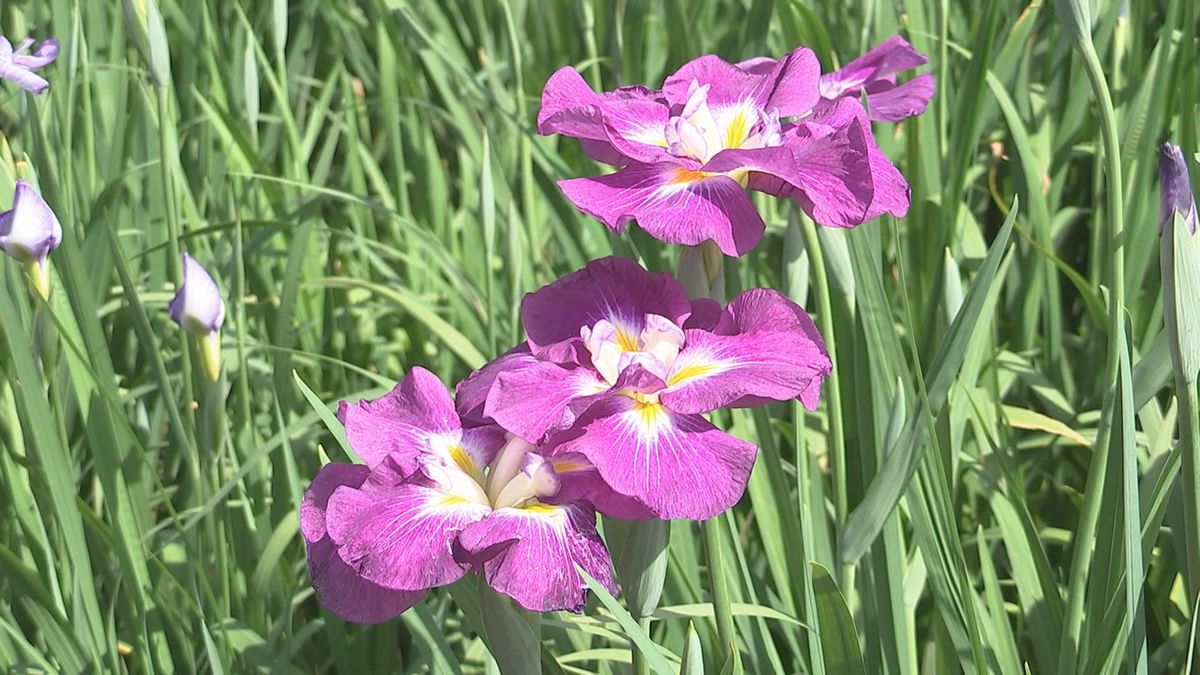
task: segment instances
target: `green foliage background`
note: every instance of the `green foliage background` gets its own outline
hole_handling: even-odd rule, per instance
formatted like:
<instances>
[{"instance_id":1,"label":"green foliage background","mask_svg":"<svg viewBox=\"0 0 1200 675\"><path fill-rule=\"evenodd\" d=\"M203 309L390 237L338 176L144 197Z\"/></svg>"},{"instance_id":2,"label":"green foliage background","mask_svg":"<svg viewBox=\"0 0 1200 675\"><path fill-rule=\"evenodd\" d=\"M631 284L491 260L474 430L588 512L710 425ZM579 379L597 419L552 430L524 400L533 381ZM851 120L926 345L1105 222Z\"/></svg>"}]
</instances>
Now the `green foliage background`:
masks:
<instances>
[{"instance_id":1,"label":"green foliage background","mask_svg":"<svg viewBox=\"0 0 1200 675\"><path fill-rule=\"evenodd\" d=\"M789 404L724 416L719 422L762 448L745 500L719 520L720 566L711 566L698 523L673 524L664 607L647 628L668 663L678 664L693 625L708 673L732 667L713 621L713 572L727 585L742 668L751 673L1185 672L1198 626L1186 585L1181 456L1158 273L1157 146L1164 137L1198 151L1197 0L1093 1L1095 43L1115 106L1124 184L1106 186L1096 105L1084 68L1049 3L1008 0L661 0L291 0L4 0L0 31L11 38L57 36L64 46L43 98L0 85L0 205L17 175L33 175L65 226L65 243L52 257L55 289L48 305L31 301L19 265L0 261L0 668L23 672L480 672L489 667L471 583L438 592L396 621L364 629L322 612L309 586L295 506L322 462L347 459L326 406L383 392L410 367L421 364L453 382L518 341L520 296L600 255L632 255L654 270L673 269L675 251L636 232L618 239L563 199L554 180L599 172L573 141L534 135L540 86L557 67L573 63L596 88L659 82L681 63L710 51L733 61L809 44L829 69L899 31L929 57L938 93L924 117L875 129L882 147L912 182L912 212L845 232L816 229L788 205L760 199L769 234L755 252L726 266L728 288L779 287L814 312L836 355L837 372L816 415ZM195 352L165 314L186 249L212 270L230 301L220 390L204 386ZM541 624L547 673L626 673L631 628L595 602L584 616L549 614ZM1116 255L1124 256L1130 376L1107 377L1106 281ZM1104 396L1112 387L1136 426L1114 430L1112 446L1093 449ZM1118 254L1106 234L1106 189L1121 190L1126 228ZM1108 472L1089 471L1108 452ZM1078 527L1090 507L1096 527Z\"/></svg>"}]
</instances>

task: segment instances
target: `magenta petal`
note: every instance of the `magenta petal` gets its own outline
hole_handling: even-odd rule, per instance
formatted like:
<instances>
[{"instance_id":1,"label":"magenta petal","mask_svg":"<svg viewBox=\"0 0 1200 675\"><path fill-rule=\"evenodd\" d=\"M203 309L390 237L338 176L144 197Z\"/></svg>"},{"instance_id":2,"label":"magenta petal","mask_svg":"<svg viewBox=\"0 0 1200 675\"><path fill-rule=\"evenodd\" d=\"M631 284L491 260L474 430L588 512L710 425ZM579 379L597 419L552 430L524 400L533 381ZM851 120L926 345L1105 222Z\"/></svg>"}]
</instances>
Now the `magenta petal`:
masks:
<instances>
[{"instance_id":1,"label":"magenta petal","mask_svg":"<svg viewBox=\"0 0 1200 675\"><path fill-rule=\"evenodd\" d=\"M809 48L799 47L777 61L754 59L746 69L747 61L734 66L714 55L702 56L684 65L664 82L663 94L672 105L686 105L692 81L710 87L707 97L708 104L715 108L751 103L757 108L768 112L777 111L782 118L806 114L820 98L820 67L815 55Z\"/></svg>"},{"instance_id":2,"label":"magenta petal","mask_svg":"<svg viewBox=\"0 0 1200 675\"><path fill-rule=\"evenodd\" d=\"M487 516L491 508L417 483L406 483L386 494L345 487L338 488L329 499L326 517L328 535L338 547L338 555L365 579L388 589L418 591L452 583L462 577L467 569L453 558L453 542L466 526Z\"/></svg>"},{"instance_id":3,"label":"magenta petal","mask_svg":"<svg viewBox=\"0 0 1200 675\"><path fill-rule=\"evenodd\" d=\"M873 187L867 137L862 126L857 120L851 120L848 124L824 136L807 138L791 137L784 146L746 150L726 150L719 153L705 166L705 171L727 171L739 168L752 170L749 187L777 196L786 196L796 198L818 224L836 227L852 227L866 221L873 195Z\"/></svg>"},{"instance_id":4,"label":"magenta petal","mask_svg":"<svg viewBox=\"0 0 1200 675\"><path fill-rule=\"evenodd\" d=\"M458 412L464 424L477 425L491 423L484 413L484 408L488 394L499 374L508 370L525 367L538 361L530 353L528 344L523 342L478 369L456 384L455 404Z\"/></svg>"},{"instance_id":5,"label":"magenta petal","mask_svg":"<svg viewBox=\"0 0 1200 675\"><path fill-rule=\"evenodd\" d=\"M457 440L461 431L461 423L446 387L436 376L420 367L412 369L394 389L379 399L352 404L347 401L340 402L338 416L345 426L347 438L352 448L370 467L374 468L390 455L394 454L405 475L411 475L416 469L417 457L430 448L435 439L442 438Z\"/></svg>"},{"instance_id":6,"label":"magenta petal","mask_svg":"<svg viewBox=\"0 0 1200 675\"><path fill-rule=\"evenodd\" d=\"M526 367L501 373L495 380L487 399L484 414L505 429L532 443L537 443L549 430L569 427L582 412L599 396L603 396L609 387L595 371L589 368L567 368L551 362L535 362Z\"/></svg>"},{"instance_id":7,"label":"magenta petal","mask_svg":"<svg viewBox=\"0 0 1200 675\"><path fill-rule=\"evenodd\" d=\"M708 519L732 506L741 498L755 460L756 447L724 433L700 416L675 413L663 406L640 404L625 396L614 396L592 406L576 425L576 436L559 442L558 453L582 453L596 466L605 482L617 492L635 498L646 505L659 518Z\"/></svg>"},{"instance_id":8,"label":"magenta petal","mask_svg":"<svg viewBox=\"0 0 1200 675\"><path fill-rule=\"evenodd\" d=\"M790 117L802 115L810 111L821 98L819 85L820 79L820 65L813 51L804 47L799 47L780 59L764 77L751 96L753 100L762 100L760 109L776 112L779 117Z\"/></svg>"},{"instance_id":9,"label":"magenta petal","mask_svg":"<svg viewBox=\"0 0 1200 675\"><path fill-rule=\"evenodd\" d=\"M768 289L754 289L743 293L732 301L727 311L737 327L737 334L722 335L700 330L688 330L684 349L677 358L667 379L668 389L660 394L661 403L673 410L682 413L703 413L723 407L799 398L808 409L814 409L818 403L821 381L831 372L831 364L823 341L811 319L803 309L779 292Z\"/></svg>"},{"instance_id":10,"label":"magenta petal","mask_svg":"<svg viewBox=\"0 0 1200 675\"><path fill-rule=\"evenodd\" d=\"M559 134L587 141L585 149L612 163L620 163L621 156L633 158L661 157L665 152L664 129L670 114L668 106L644 87L626 88L604 94L596 94L573 67L564 67L555 72L545 84L538 116L538 133L544 135Z\"/></svg>"},{"instance_id":11,"label":"magenta petal","mask_svg":"<svg viewBox=\"0 0 1200 675\"><path fill-rule=\"evenodd\" d=\"M424 595L424 591L395 591L382 587L363 578L337 555L337 549L326 533L325 512L330 495L340 486L355 487L361 485L368 473L367 466L333 463L324 466L306 492L300 508L301 531L305 539L309 572L312 584L321 604L342 619L356 623L378 623L397 616L418 602Z\"/></svg>"},{"instance_id":12,"label":"magenta petal","mask_svg":"<svg viewBox=\"0 0 1200 675\"><path fill-rule=\"evenodd\" d=\"M484 560L482 567L488 583L529 611L565 611L581 612L586 605L587 585L575 569L577 564L613 594L617 593L608 552L596 531L594 511L583 502L557 506L535 504L531 507L499 509L484 519L467 527L460 536L459 544L472 558Z\"/></svg>"},{"instance_id":13,"label":"magenta petal","mask_svg":"<svg viewBox=\"0 0 1200 675\"><path fill-rule=\"evenodd\" d=\"M645 314L657 314L680 324L690 311L690 302L682 285L669 274L648 272L634 261L616 257L608 257L590 262L587 266L525 296L521 306L521 314L529 345L535 351L579 336L581 327L590 327L602 319L607 320L636 336L642 330Z\"/></svg>"},{"instance_id":14,"label":"magenta petal","mask_svg":"<svg viewBox=\"0 0 1200 675\"><path fill-rule=\"evenodd\" d=\"M558 454L556 443L553 438L541 447L559 478L560 490L551 501L558 504L580 501L592 504L597 511L607 516L624 520L642 520L654 518L654 514L645 504L634 498L614 491L603 479L594 465L585 457L577 453ZM563 436L570 437L572 432L566 432Z\"/></svg>"},{"instance_id":15,"label":"magenta petal","mask_svg":"<svg viewBox=\"0 0 1200 675\"><path fill-rule=\"evenodd\" d=\"M867 94L870 118L875 121L894 122L923 113L934 93L934 82L932 74L924 73L906 82L896 85L885 83L867 89Z\"/></svg>"},{"instance_id":16,"label":"magenta petal","mask_svg":"<svg viewBox=\"0 0 1200 675\"><path fill-rule=\"evenodd\" d=\"M833 99L847 94L854 95L861 88L874 82L889 78L895 74L921 66L927 62L927 58L918 52L900 36L893 36L847 64L843 68L823 76L820 81L821 93L826 98Z\"/></svg>"},{"instance_id":17,"label":"magenta petal","mask_svg":"<svg viewBox=\"0 0 1200 675\"><path fill-rule=\"evenodd\" d=\"M725 255L739 256L751 250L761 238L766 227L745 190L736 180L724 175L709 175L669 163L647 164L634 163L612 174L559 181L558 186L580 210L599 219L618 234L630 220L635 220L649 234L666 243L694 246L712 238ZM730 170L742 168L732 163Z\"/></svg>"},{"instance_id":18,"label":"magenta petal","mask_svg":"<svg viewBox=\"0 0 1200 675\"><path fill-rule=\"evenodd\" d=\"M736 104L744 100L744 94L753 90L762 82L762 76L748 73L714 55L710 54L698 57L680 67L677 71L665 80L662 89L663 95L672 106L684 106L687 102L693 80L700 86L709 85L707 97L708 104L715 107Z\"/></svg>"}]
</instances>

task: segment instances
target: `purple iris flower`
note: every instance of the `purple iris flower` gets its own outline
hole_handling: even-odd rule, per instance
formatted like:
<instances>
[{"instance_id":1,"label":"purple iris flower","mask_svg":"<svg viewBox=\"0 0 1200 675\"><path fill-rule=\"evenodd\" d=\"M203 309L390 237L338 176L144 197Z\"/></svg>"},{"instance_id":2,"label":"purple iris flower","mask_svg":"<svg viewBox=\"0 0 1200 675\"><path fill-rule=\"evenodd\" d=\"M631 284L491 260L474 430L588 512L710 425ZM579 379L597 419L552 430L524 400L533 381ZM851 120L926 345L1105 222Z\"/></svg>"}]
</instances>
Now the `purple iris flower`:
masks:
<instances>
[{"instance_id":1,"label":"purple iris flower","mask_svg":"<svg viewBox=\"0 0 1200 675\"><path fill-rule=\"evenodd\" d=\"M1177 211L1182 214L1190 232L1195 233L1197 229L1197 208L1191 187L1189 173L1186 160L1179 146L1165 142L1161 148L1159 161L1161 193L1160 206L1160 233Z\"/></svg>"},{"instance_id":2,"label":"purple iris flower","mask_svg":"<svg viewBox=\"0 0 1200 675\"><path fill-rule=\"evenodd\" d=\"M61 244L63 233L61 224L49 206L33 186L23 180L18 180L15 186L12 208L0 214L0 249L12 258L26 265L34 285L43 298L49 297L49 270L47 266L48 255Z\"/></svg>"},{"instance_id":3,"label":"purple iris flower","mask_svg":"<svg viewBox=\"0 0 1200 675\"><path fill-rule=\"evenodd\" d=\"M820 67L811 49L797 48L779 61L761 62L745 70L710 54L693 60L665 80L661 92L635 86L597 94L591 90L575 69L566 66L552 75L544 89L538 119L538 133L579 137L585 151L595 159L622 167L613 174L559 181L560 188L577 207L619 233L633 219L651 235L667 243L695 245L710 239L728 256L746 254L761 239L765 226L746 189L794 199L820 224L848 228L887 212L902 218L909 207L908 183L876 147L866 113L853 97L839 100L835 111L823 97ZM889 77L876 67L876 79Z\"/></svg>"},{"instance_id":4,"label":"purple iris flower","mask_svg":"<svg viewBox=\"0 0 1200 675\"><path fill-rule=\"evenodd\" d=\"M36 94L43 94L48 88L48 82L32 71L52 63L56 59L59 51L59 42L54 39L47 39L39 43L31 55L23 53L35 42L31 39L26 39L15 50L7 38L0 36L0 79L10 80L26 91Z\"/></svg>"},{"instance_id":5,"label":"purple iris flower","mask_svg":"<svg viewBox=\"0 0 1200 675\"><path fill-rule=\"evenodd\" d=\"M846 97L857 99L866 94L870 121L894 122L923 113L934 93L933 75L923 73L904 83L897 83L897 74L916 68L927 63L927 57L917 51L901 36L893 36L837 71L820 76L819 89L822 100L816 107L816 113L826 110L839 100ZM739 62L738 67L750 73L765 74L775 67L776 61L766 56Z\"/></svg>"},{"instance_id":6,"label":"purple iris flower","mask_svg":"<svg viewBox=\"0 0 1200 675\"><path fill-rule=\"evenodd\" d=\"M775 290L755 289L740 294L723 308L711 298L690 301L682 285L670 275L649 273L633 261L612 257L599 260L525 297L520 310L528 341L465 379L458 388L459 411L468 419L493 422L527 441L542 443L547 455L584 456L618 497L592 500L600 511L620 518L709 518L729 508L741 498L756 456L756 447L722 432L701 415L722 407L744 407L797 398L810 410L817 406L821 383L832 367L821 337L803 309Z\"/></svg>"},{"instance_id":7,"label":"purple iris flower","mask_svg":"<svg viewBox=\"0 0 1200 675\"><path fill-rule=\"evenodd\" d=\"M616 594L609 555L595 528L595 510L584 498L599 482L594 468L581 457L562 453L548 458L530 444L494 426L464 428L447 388L431 372L415 367L388 395L374 401L342 404L339 411L350 445L367 465L329 464L323 468L307 491L301 509L301 529L307 543L311 580L323 605L349 622L374 623L396 616L420 600L429 589L453 583L473 569L481 572L492 587L530 611L583 610L588 587L576 570L578 565Z\"/></svg>"}]
</instances>

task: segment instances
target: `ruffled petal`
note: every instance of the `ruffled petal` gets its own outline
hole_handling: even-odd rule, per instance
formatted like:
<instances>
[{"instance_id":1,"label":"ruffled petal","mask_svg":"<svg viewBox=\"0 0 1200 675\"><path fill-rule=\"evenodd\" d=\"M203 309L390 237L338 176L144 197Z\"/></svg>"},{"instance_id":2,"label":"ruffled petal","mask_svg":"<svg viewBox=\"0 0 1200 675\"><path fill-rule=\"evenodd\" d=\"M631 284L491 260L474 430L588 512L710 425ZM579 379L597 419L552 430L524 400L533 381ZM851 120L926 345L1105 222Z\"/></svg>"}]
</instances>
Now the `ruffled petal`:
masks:
<instances>
[{"instance_id":1,"label":"ruffled petal","mask_svg":"<svg viewBox=\"0 0 1200 675\"><path fill-rule=\"evenodd\" d=\"M577 208L598 219L615 232L621 233L628 221L635 220L649 234L666 243L695 245L712 238L725 255L739 256L751 250L762 237L766 226L743 187L730 176L696 171L677 164L664 162L655 164L631 164L613 174L559 181L558 185Z\"/></svg>"},{"instance_id":2,"label":"ruffled petal","mask_svg":"<svg viewBox=\"0 0 1200 675\"><path fill-rule=\"evenodd\" d=\"M739 106L749 104L763 111L777 111L780 118L806 114L820 99L820 65L815 55L809 48L799 47L777 61L755 60L747 69L744 62L735 66L714 55L705 55L686 64L664 82L663 94L672 105L683 105L687 103L692 82L709 86L707 102L714 110L727 106Z\"/></svg>"},{"instance_id":3,"label":"ruffled petal","mask_svg":"<svg viewBox=\"0 0 1200 675\"><path fill-rule=\"evenodd\" d=\"M359 488L370 471L363 465L332 463L322 468L305 494L300 507L301 532L306 542L308 567L312 584L321 604L342 619L356 623L378 623L395 617L420 601L426 591L397 591L385 588L363 578L338 556L336 547L326 534L325 513L330 496L339 487Z\"/></svg>"},{"instance_id":4,"label":"ruffled petal","mask_svg":"<svg viewBox=\"0 0 1200 675\"><path fill-rule=\"evenodd\" d=\"M544 501L556 504L564 504L572 502L584 502L592 504L597 511L607 516L624 520L642 520L654 518L654 513L643 503L635 498L615 492L603 479L594 465L582 454L570 452L559 454L553 437L540 448L547 455L546 460L551 463L559 480L560 489L553 498Z\"/></svg>"},{"instance_id":5,"label":"ruffled petal","mask_svg":"<svg viewBox=\"0 0 1200 675\"><path fill-rule=\"evenodd\" d=\"M756 456L756 447L724 433L700 416L675 413L662 405L639 403L626 396L613 396L593 405L575 425L573 437L565 438L557 444L557 453L580 453L595 465L605 482L617 492L637 499L659 518L707 519L733 506L743 493Z\"/></svg>"},{"instance_id":6,"label":"ruffled petal","mask_svg":"<svg viewBox=\"0 0 1200 675\"><path fill-rule=\"evenodd\" d=\"M329 537L338 546L338 555L364 579L393 590L417 591L453 583L465 574L466 566L456 561L453 552L454 540L466 526L487 516L491 511L490 507L411 481L387 493L340 487L330 496L326 512L326 524Z\"/></svg>"},{"instance_id":7,"label":"ruffled petal","mask_svg":"<svg viewBox=\"0 0 1200 675\"><path fill-rule=\"evenodd\" d=\"M442 381L426 369L414 368L386 395L373 401L341 402L338 415L345 426L347 438L352 448L367 465L374 468L390 455L394 455L405 476L415 473L419 456L434 449L444 448L459 441L461 437L461 423L450 396Z\"/></svg>"},{"instance_id":8,"label":"ruffled petal","mask_svg":"<svg viewBox=\"0 0 1200 675\"><path fill-rule=\"evenodd\" d=\"M527 508L501 508L486 518L467 527L459 537L459 544L471 559L480 561L487 581L495 590L508 596L528 611L582 611L586 605L587 585L576 569L577 564L614 595L618 593L608 552L595 529L595 512L586 503L572 503L557 506L535 503Z\"/></svg>"},{"instance_id":9,"label":"ruffled petal","mask_svg":"<svg viewBox=\"0 0 1200 675\"><path fill-rule=\"evenodd\" d=\"M874 190L866 133L856 119L846 125L824 136L805 138L793 135L783 146L745 150L725 150L715 156L705 167L705 171L751 170L749 187L778 196L795 198L818 224L836 227L852 227L866 221Z\"/></svg>"},{"instance_id":10,"label":"ruffled petal","mask_svg":"<svg viewBox=\"0 0 1200 675\"><path fill-rule=\"evenodd\" d=\"M668 106L645 88L633 87L603 94L595 93L576 70L568 66L558 70L549 78L543 90L541 107L538 114L538 133L544 135L559 134L587 141L585 148L593 156L612 163L622 163L622 157L637 159L655 158L665 154L666 141L664 131L670 112Z\"/></svg>"},{"instance_id":11,"label":"ruffled petal","mask_svg":"<svg viewBox=\"0 0 1200 675\"><path fill-rule=\"evenodd\" d=\"M899 217L906 216L910 202L909 184L875 143L866 111L858 100L846 97L829 106L821 105L811 118L788 130L784 147L796 148L796 161L810 166L812 177L774 175L771 169L750 175L749 187L776 196L796 199L819 223L830 226L851 227L886 213ZM806 192L792 182L810 180L811 185Z\"/></svg>"},{"instance_id":12,"label":"ruffled petal","mask_svg":"<svg viewBox=\"0 0 1200 675\"><path fill-rule=\"evenodd\" d=\"M503 428L532 443L537 443L549 430L569 427L582 412L609 389L609 385L591 368L567 368L551 362L539 361L526 367L501 373L490 390L485 408L485 416L494 420Z\"/></svg>"},{"instance_id":13,"label":"ruffled petal","mask_svg":"<svg viewBox=\"0 0 1200 675\"><path fill-rule=\"evenodd\" d=\"M648 272L634 261L616 257L608 257L590 262L587 266L525 296L521 306L522 320L531 349L537 354L548 347L580 336L580 330L606 319L636 338L643 327L645 314L657 314L680 324L690 311L690 302L682 285L669 274Z\"/></svg>"},{"instance_id":14,"label":"ruffled petal","mask_svg":"<svg viewBox=\"0 0 1200 675\"><path fill-rule=\"evenodd\" d=\"M681 413L704 413L723 407L767 401L783 401L798 397L807 408L814 410L818 402L821 382L831 371L831 364L823 341L811 319L803 309L779 292L769 289L754 289L741 294L731 302L727 311L736 326L736 334L721 335L701 330L688 330L684 348L675 361L666 382L668 388L659 394L664 406Z\"/></svg>"},{"instance_id":15,"label":"ruffled petal","mask_svg":"<svg viewBox=\"0 0 1200 675\"><path fill-rule=\"evenodd\" d=\"M919 115L925 111L935 91L933 76L926 72L908 81L900 84L880 82L867 87L867 97L870 119L874 121L897 122L903 119Z\"/></svg>"}]
</instances>

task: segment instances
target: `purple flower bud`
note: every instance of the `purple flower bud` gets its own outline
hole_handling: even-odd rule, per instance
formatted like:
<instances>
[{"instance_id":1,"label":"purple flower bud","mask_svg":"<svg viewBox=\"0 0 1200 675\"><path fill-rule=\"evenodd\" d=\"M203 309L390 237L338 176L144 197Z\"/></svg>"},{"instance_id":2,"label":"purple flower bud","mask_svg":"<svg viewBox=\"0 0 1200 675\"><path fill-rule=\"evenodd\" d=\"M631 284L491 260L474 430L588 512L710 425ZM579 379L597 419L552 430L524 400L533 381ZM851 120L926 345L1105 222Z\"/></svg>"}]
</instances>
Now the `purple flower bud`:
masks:
<instances>
[{"instance_id":1,"label":"purple flower bud","mask_svg":"<svg viewBox=\"0 0 1200 675\"><path fill-rule=\"evenodd\" d=\"M59 246L63 237L61 225L54 213L34 188L22 179L15 186L12 210L0 213L0 250L25 265L36 289L43 298L47 298L49 293L49 273L46 263L48 254Z\"/></svg>"},{"instance_id":2,"label":"purple flower bud","mask_svg":"<svg viewBox=\"0 0 1200 675\"><path fill-rule=\"evenodd\" d=\"M60 245L62 237L62 228L56 216L37 191L26 181L18 180L15 187L12 209L0 214L0 249L16 260L26 263L31 262L44 263L48 254Z\"/></svg>"},{"instance_id":3,"label":"purple flower bud","mask_svg":"<svg viewBox=\"0 0 1200 675\"><path fill-rule=\"evenodd\" d=\"M1177 211L1182 214L1191 232L1195 233L1197 226L1197 209L1191 186L1186 160L1180 148L1172 143L1165 143L1161 146L1159 163L1161 196L1160 203L1160 233Z\"/></svg>"},{"instance_id":4,"label":"purple flower bud","mask_svg":"<svg viewBox=\"0 0 1200 675\"><path fill-rule=\"evenodd\" d=\"M220 371L220 338L219 331L225 318L225 306L218 289L210 274L188 254L183 253L183 282L168 308L171 318L196 337L200 343L202 367L211 381L217 381Z\"/></svg>"},{"instance_id":5,"label":"purple flower bud","mask_svg":"<svg viewBox=\"0 0 1200 675\"><path fill-rule=\"evenodd\" d=\"M43 40L30 55L23 53L34 43L32 39L25 40L14 50L8 39L0 36L0 79L8 79L27 91L36 94L43 94L48 88L48 82L32 71L52 63L57 57L59 50L59 42L54 39Z\"/></svg>"},{"instance_id":6,"label":"purple flower bud","mask_svg":"<svg viewBox=\"0 0 1200 675\"><path fill-rule=\"evenodd\" d=\"M210 274L188 254L183 253L183 282L168 309L171 318L187 330L198 336L216 332L222 326L225 315L225 306L218 289Z\"/></svg>"}]
</instances>

